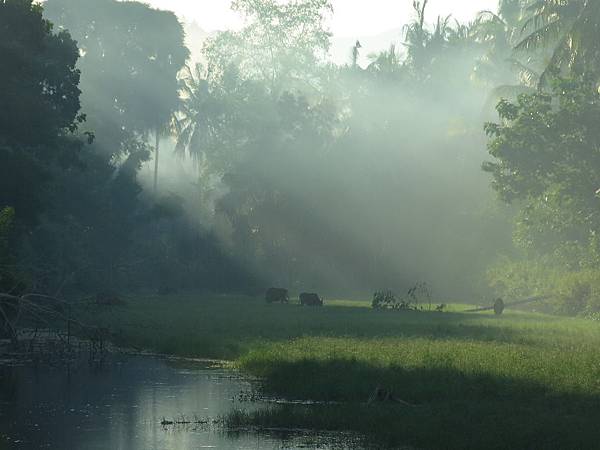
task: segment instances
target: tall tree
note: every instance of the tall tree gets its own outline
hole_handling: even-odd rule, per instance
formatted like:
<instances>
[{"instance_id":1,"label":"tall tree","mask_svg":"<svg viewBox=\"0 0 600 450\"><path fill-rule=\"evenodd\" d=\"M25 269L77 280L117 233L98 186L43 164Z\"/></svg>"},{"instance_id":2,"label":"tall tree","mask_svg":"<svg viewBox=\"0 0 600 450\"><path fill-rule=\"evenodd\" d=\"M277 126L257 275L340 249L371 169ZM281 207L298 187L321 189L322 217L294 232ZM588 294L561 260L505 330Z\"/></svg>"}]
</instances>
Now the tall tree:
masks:
<instances>
[{"instance_id":1,"label":"tall tree","mask_svg":"<svg viewBox=\"0 0 600 450\"><path fill-rule=\"evenodd\" d=\"M80 65L82 73L83 106L100 137L98 144L111 153L118 154L122 149L122 142L129 140L127 133L147 134L151 132L154 138L155 150L155 188L158 181L159 146L161 133L169 122L173 113L179 108L178 75L190 53L184 44L184 32L181 24L172 12L153 9L142 3L130 1L122 2L114 0L47 0L46 13L55 23L69 30L77 40L82 55ZM116 141L110 138L115 135L119 137Z\"/></svg>"},{"instance_id":2,"label":"tall tree","mask_svg":"<svg viewBox=\"0 0 600 450\"><path fill-rule=\"evenodd\" d=\"M227 103L230 102L231 96L219 95L219 91L210 82L201 64L197 64L193 69L187 65L181 78L181 88L182 104L175 121L176 136L177 140L176 151L181 156L189 155L196 163L202 162L204 154L223 142L226 131L225 127L232 108L227 108Z\"/></svg>"},{"instance_id":3,"label":"tall tree","mask_svg":"<svg viewBox=\"0 0 600 450\"><path fill-rule=\"evenodd\" d=\"M501 98L507 98L516 99L517 95L534 91L537 87L540 75L543 68L542 60L544 55L539 52L523 54L515 51L515 46L522 40L524 4L525 0L504 0L500 3L498 12L490 11L480 11L473 25L473 36L481 45L484 52L476 62L474 74L477 81L491 87L492 91L488 101L491 111Z\"/></svg>"},{"instance_id":4,"label":"tall tree","mask_svg":"<svg viewBox=\"0 0 600 450\"><path fill-rule=\"evenodd\" d=\"M325 28L325 21L332 8L330 0L294 0L282 3L271 0L234 0L231 8L245 16L247 25L240 31L221 33L209 40L205 48L205 54L209 62L208 70L215 71L223 70L234 64L242 77L264 80L274 95L280 95L285 88L294 87L302 89L313 89L317 87L319 70L323 65L330 46L331 33Z\"/></svg>"}]
</instances>

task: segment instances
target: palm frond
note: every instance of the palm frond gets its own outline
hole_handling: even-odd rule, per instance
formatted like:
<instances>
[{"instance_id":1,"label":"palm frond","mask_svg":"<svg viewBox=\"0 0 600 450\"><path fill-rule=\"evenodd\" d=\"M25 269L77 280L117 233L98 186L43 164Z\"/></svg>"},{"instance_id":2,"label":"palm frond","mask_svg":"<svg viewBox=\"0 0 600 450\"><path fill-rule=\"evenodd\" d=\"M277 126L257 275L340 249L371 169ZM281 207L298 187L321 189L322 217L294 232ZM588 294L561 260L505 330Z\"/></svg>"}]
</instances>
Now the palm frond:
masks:
<instances>
[{"instance_id":1,"label":"palm frond","mask_svg":"<svg viewBox=\"0 0 600 450\"><path fill-rule=\"evenodd\" d=\"M529 51L536 50L542 47L546 47L553 41L559 40L564 31L564 24L560 19L556 19L552 22L548 23L542 27L537 29L523 38L520 42L515 45L515 50L520 51Z\"/></svg>"}]
</instances>

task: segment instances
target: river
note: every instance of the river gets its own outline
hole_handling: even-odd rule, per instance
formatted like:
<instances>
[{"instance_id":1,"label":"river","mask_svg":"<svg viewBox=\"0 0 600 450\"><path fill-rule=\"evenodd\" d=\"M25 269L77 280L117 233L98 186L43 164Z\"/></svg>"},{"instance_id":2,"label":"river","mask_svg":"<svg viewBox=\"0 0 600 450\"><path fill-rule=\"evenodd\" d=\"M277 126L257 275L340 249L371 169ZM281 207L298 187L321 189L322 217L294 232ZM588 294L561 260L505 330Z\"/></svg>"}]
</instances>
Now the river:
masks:
<instances>
[{"instance_id":1,"label":"river","mask_svg":"<svg viewBox=\"0 0 600 450\"><path fill-rule=\"evenodd\" d=\"M0 368L0 449L107 450L180 450L211 448L226 449L252 449L343 448L344 444L309 433L253 432L241 430L224 430L215 420L235 409L247 410L265 406L260 403L244 401L252 391L252 383L227 369L210 367L208 363L194 362L151 356L113 355L100 367L81 364L74 368L41 366L36 368L30 365ZM183 419L188 422L205 422L209 423L164 424Z\"/></svg>"}]
</instances>

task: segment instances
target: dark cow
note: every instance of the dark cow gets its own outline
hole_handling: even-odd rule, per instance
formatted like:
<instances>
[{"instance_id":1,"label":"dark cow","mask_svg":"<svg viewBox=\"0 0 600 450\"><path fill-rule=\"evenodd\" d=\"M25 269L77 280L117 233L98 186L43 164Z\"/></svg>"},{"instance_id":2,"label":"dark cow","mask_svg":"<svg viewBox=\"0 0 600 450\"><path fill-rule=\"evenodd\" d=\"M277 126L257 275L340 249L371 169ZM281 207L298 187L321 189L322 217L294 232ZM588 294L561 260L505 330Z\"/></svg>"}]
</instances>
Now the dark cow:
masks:
<instances>
[{"instance_id":1,"label":"dark cow","mask_svg":"<svg viewBox=\"0 0 600 450\"><path fill-rule=\"evenodd\" d=\"M306 306L323 306L323 301L319 296L318 294L314 293L301 293L299 297L300 301L300 304Z\"/></svg>"},{"instance_id":2,"label":"dark cow","mask_svg":"<svg viewBox=\"0 0 600 450\"><path fill-rule=\"evenodd\" d=\"M274 303L278 302L283 303L289 303L289 295L287 289L279 288L269 288L265 294L265 299L267 303Z\"/></svg>"}]
</instances>

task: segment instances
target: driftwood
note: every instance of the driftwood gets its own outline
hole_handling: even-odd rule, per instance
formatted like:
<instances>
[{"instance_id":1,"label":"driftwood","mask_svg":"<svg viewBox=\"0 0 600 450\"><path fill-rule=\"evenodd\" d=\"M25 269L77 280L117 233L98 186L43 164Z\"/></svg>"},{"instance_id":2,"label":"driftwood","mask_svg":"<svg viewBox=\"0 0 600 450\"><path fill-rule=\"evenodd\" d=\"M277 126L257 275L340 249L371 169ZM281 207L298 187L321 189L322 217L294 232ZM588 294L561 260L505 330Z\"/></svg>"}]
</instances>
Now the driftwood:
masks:
<instances>
[{"instance_id":1,"label":"driftwood","mask_svg":"<svg viewBox=\"0 0 600 450\"><path fill-rule=\"evenodd\" d=\"M503 303L504 309L507 308L526 304L533 303L538 301L542 301L552 298L546 295L547 296L536 296L521 300L509 303ZM496 305L491 305L493 306L480 307L464 311L468 313L477 312L481 312L495 310Z\"/></svg>"}]
</instances>

